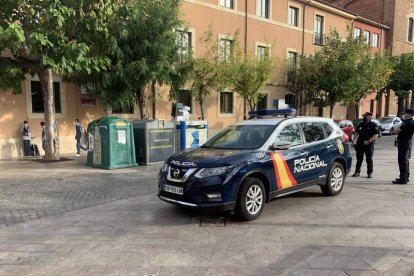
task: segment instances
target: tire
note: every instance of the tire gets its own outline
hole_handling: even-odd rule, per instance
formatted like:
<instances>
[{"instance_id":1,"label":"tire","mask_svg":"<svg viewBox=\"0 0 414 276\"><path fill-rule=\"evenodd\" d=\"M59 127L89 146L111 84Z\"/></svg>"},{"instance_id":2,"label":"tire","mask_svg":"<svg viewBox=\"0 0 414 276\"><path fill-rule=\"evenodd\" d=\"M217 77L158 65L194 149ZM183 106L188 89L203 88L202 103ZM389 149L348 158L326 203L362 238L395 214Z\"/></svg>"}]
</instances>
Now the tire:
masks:
<instances>
[{"instance_id":1,"label":"tire","mask_svg":"<svg viewBox=\"0 0 414 276\"><path fill-rule=\"evenodd\" d=\"M342 190L344 185L345 179L345 171L343 167L340 163L334 162L331 167L329 171L327 176L327 180L325 185L321 186L321 189L324 194L328 196L334 196L339 194Z\"/></svg>"},{"instance_id":2,"label":"tire","mask_svg":"<svg viewBox=\"0 0 414 276\"><path fill-rule=\"evenodd\" d=\"M263 184L261 180L253 177L247 177L243 182L239 194L236 205L235 212L236 216L243 220L248 221L253 220L259 217L263 210L266 197L265 193L265 189Z\"/></svg>"}]
</instances>

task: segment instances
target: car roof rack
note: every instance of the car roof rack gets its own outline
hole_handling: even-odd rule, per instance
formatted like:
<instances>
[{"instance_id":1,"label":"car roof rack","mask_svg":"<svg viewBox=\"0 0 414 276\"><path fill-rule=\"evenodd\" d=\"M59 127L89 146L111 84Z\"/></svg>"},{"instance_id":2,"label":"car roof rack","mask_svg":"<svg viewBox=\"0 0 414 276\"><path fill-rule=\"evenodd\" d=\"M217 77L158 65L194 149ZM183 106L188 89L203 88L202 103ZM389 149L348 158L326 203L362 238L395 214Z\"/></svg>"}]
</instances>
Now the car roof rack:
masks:
<instances>
[{"instance_id":1,"label":"car roof rack","mask_svg":"<svg viewBox=\"0 0 414 276\"><path fill-rule=\"evenodd\" d=\"M284 117L284 118L297 116L296 115L296 109L292 108L289 108L285 109L263 109L249 112L249 119L256 119L272 117Z\"/></svg>"}]
</instances>

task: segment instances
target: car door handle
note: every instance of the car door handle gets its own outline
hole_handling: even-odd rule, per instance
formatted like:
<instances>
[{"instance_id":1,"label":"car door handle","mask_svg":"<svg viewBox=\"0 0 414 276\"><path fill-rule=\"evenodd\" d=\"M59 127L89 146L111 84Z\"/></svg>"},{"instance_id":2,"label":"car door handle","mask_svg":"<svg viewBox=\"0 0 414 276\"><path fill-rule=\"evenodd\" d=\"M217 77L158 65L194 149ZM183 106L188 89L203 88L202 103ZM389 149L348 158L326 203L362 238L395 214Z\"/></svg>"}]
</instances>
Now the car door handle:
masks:
<instances>
[{"instance_id":1,"label":"car door handle","mask_svg":"<svg viewBox=\"0 0 414 276\"><path fill-rule=\"evenodd\" d=\"M306 156L310 153L308 152L304 152L298 155L302 157L302 156Z\"/></svg>"},{"instance_id":2,"label":"car door handle","mask_svg":"<svg viewBox=\"0 0 414 276\"><path fill-rule=\"evenodd\" d=\"M333 145L329 145L325 148L329 149L333 147Z\"/></svg>"}]
</instances>

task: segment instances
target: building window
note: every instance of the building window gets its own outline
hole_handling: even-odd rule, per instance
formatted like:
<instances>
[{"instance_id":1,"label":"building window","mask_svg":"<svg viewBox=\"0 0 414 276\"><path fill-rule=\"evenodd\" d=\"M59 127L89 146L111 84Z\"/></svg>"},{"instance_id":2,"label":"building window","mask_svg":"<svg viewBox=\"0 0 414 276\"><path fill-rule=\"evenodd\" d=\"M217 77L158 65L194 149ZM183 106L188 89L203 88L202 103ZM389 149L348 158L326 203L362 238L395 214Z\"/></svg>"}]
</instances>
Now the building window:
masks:
<instances>
[{"instance_id":1,"label":"building window","mask_svg":"<svg viewBox=\"0 0 414 276\"><path fill-rule=\"evenodd\" d=\"M267 94L266 94L260 98L259 99L256 106L256 110L267 109Z\"/></svg>"},{"instance_id":2,"label":"building window","mask_svg":"<svg viewBox=\"0 0 414 276\"><path fill-rule=\"evenodd\" d=\"M297 27L299 26L299 9L295 7L290 6L289 9L289 25Z\"/></svg>"},{"instance_id":3,"label":"building window","mask_svg":"<svg viewBox=\"0 0 414 276\"><path fill-rule=\"evenodd\" d=\"M233 114L233 92L220 92L220 113L223 114Z\"/></svg>"},{"instance_id":4,"label":"building window","mask_svg":"<svg viewBox=\"0 0 414 276\"><path fill-rule=\"evenodd\" d=\"M354 31L354 38L360 38L361 36L361 29L359 28L355 28Z\"/></svg>"},{"instance_id":5,"label":"building window","mask_svg":"<svg viewBox=\"0 0 414 276\"><path fill-rule=\"evenodd\" d=\"M270 1L268 0L257 0L257 12L258 16L266 18L269 18L270 16Z\"/></svg>"},{"instance_id":6,"label":"building window","mask_svg":"<svg viewBox=\"0 0 414 276\"><path fill-rule=\"evenodd\" d=\"M368 45L370 45L370 32L365 30L364 33L364 43Z\"/></svg>"},{"instance_id":7,"label":"building window","mask_svg":"<svg viewBox=\"0 0 414 276\"><path fill-rule=\"evenodd\" d=\"M409 18L408 31L408 40L409 42L413 42L414 30L414 18L410 17L412 18Z\"/></svg>"},{"instance_id":8,"label":"building window","mask_svg":"<svg viewBox=\"0 0 414 276\"><path fill-rule=\"evenodd\" d=\"M288 54L288 70L291 71L295 71L297 68L297 55L299 55L295 52L293 52L289 51Z\"/></svg>"},{"instance_id":9,"label":"building window","mask_svg":"<svg viewBox=\"0 0 414 276\"><path fill-rule=\"evenodd\" d=\"M375 101L376 100L370 100L370 112L373 113L374 113Z\"/></svg>"},{"instance_id":10,"label":"building window","mask_svg":"<svg viewBox=\"0 0 414 276\"><path fill-rule=\"evenodd\" d=\"M319 15L316 15L315 22L315 29L314 44L319 45L324 45L324 32L323 34L324 28L324 17Z\"/></svg>"},{"instance_id":11,"label":"building window","mask_svg":"<svg viewBox=\"0 0 414 276\"><path fill-rule=\"evenodd\" d=\"M263 60L269 56L269 48L264 46L257 46L257 57L259 60Z\"/></svg>"},{"instance_id":12,"label":"building window","mask_svg":"<svg viewBox=\"0 0 414 276\"><path fill-rule=\"evenodd\" d=\"M220 39L219 45L220 49L220 59L222 62L226 62L229 61L230 58L232 53L232 40L228 39Z\"/></svg>"},{"instance_id":13,"label":"building window","mask_svg":"<svg viewBox=\"0 0 414 276\"><path fill-rule=\"evenodd\" d=\"M220 0L220 6L232 9L234 8L234 0Z\"/></svg>"},{"instance_id":14,"label":"building window","mask_svg":"<svg viewBox=\"0 0 414 276\"><path fill-rule=\"evenodd\" d=\"M178 92L177 99L177 103L181 103L185 106L191 107L190 108L190 113L193 113L192 106L192 96L190 91L188 90L181 90Z\"/></svg>"},{"instance_id":15,"label":"building window","mask_svg":"<svg viewBox=\"0 0 414 276\"><path fill-rule=\"evenodd\" d=\"M190 55L192 51L192 36L191 32L181 31L177 31L177 42L179 49L179 53L180 57L185 57Z\"/></svg>"},{"instance_id":16,"label":"building window","mask_svg":"<svg viewBox=\"0 0 414 276\"><path fill-rule=\"evenodd\" d=\"M134 114L134 105L127 105L129 106L117 107L113 107L112 110L112 114Z\"/></svg>"},{"instance_id":17,"label":"building window","mask_svg":"<svg viewBox=\"0 0 414 276\"><path fill-rule=\"evenodd\" d=\"M31 91L32 109L32 113L44 113L44 108L43 95L40 81L31 81ZM60 83L58 82L53 82L54 99L55 113L62 113L61 102L61 98Z\"/></svg>"},{"instance_id":18,"label":"building window","mask_svg":"<svg viewBox=\"0 0 414 276\"><path fill-rule=\"evenodd\" d=\"M378 48L379 46L379 34L373 33L372 41L372 45L373 47Z\"/></svg>"}]
</instances>

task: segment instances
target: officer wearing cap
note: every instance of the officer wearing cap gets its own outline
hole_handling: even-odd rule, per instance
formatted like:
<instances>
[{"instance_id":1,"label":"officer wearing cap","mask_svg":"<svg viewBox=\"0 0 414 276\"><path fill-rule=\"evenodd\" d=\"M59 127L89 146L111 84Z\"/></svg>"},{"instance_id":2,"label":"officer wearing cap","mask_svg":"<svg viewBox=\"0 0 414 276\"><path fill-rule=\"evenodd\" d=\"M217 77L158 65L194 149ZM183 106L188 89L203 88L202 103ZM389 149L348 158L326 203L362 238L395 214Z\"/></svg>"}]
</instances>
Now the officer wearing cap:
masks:
<instances>
[{"instance_id":1,"label":"officer wearing cap","mask_svg":"<svg viewBox=\"0 0 414 276\"><path fill-rule=\"evenodd\" d=\"M379 132L377 124L371 121L372 117L372 112L366 112L363 116L363 121L358 124L356 128L356 134L353 143L356 153L357 161L355 171L352 177L359 177L361 168L365 153L367 167L367 172L368 178L372 178L373 168L373 161L372 159L374 151L374 141L379 137Z\"/></svg>"},{"instance_id":2,"label":"officer wearing cap","mask_svg":"<svg viewBox=\"0 0 414 276\"><path fill-rule=\"evenodd\" d=\"M394 131L395 134L398 134L397 140L398 150L398 161L400 173L400 177L396 179L392 182L395 184L406 184L409 180L409 174L410 176L409 167L409 161L411 157L412 139L414 132L414 122L413 118L414 110L410 109L406 109L404 113L403 118L403 122L400 126L395 128Z\"/></svg>"}]
</instances>

